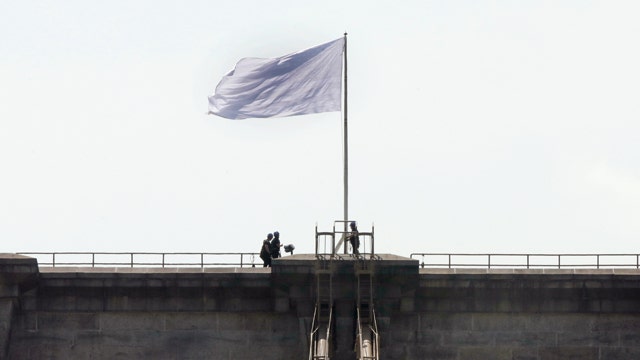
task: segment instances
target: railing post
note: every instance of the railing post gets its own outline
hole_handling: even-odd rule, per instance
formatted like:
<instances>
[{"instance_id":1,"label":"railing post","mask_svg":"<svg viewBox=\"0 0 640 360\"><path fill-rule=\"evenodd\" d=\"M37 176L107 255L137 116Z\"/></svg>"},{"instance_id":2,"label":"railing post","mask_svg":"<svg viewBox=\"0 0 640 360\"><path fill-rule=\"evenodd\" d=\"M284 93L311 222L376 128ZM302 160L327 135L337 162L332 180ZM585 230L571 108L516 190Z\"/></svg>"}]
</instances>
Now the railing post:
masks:
<instances>
[{"instance_id":1,"label":"railing post","mask_svg":"<svg viewBox=\"0 0 640 360\"><path fill-rule=\"evenodd\" d=\"M372 224L371 235L371 254L372 256L375 255L375 251L374 244L375 246L374 233L374 227Z\"/></svg>"},{"instance_id":2,"label":"railing post","mask_svg":"<svg viewBox=\"0 0 640 360\"><path fill-rule=\"evenodd\" d=\"M598 254L596 255L597 261L597 269L599 269L600 263L600 255Z\"/></svg>"},{"instance_id":3,"label":"railing post","mask_svg":"<svg viewBox=\"0 0 640 360\"><path fill-rule=\"evenodd\" d=\"M448 267L451 268L451 254L448 254Z\"/></svg>"},{"instance_id":4,"label":"railing post","mask_svg":"<svg viewBox=\"0 0 640 360\"><path fill-rule=\"evenodd\" d=\"M165 255L167 254L163 253L162 254L162 268L166 267L165 266Z\"/></svg>"},{"instance_id":5,"label":"railing post","mask_svg":"<svg viewBox=\"0 0 640 360\"><path fill-rule=\"evenodd\" d=\"M200 255L201 264L201 268L204 268L204 255L202 252Z\"/></svg>"},{"instance_id":6,"label":"railing post","mask_svg":"<svg viewBox=\"0 0 640 360\"><path fill-rule=\"evenodd\" d=\"M92 253L92 268L95 267L95 253Z\"/></svg>"},{"instance_id":7,"label":"railing post","mask_svg":"<svg viewBox=\"0 0 640 360\"><path fill-rule=\"evenodd\" d=\"M241 257L240 262L240 266L242 269L243 265L243 261L244 253L241 253L240 256Z\"/></svg>"},{"instance_id":8,"label":"railing post","mask_svg":"<svg viewBox=\"0 0 640 360\"><path fill-rule=\"evenodd\" d=\"M134 254L132 253L130 253L130 257L131 267L132 269L134 265Z\"/></svg>"},{"instance_id":9,"label":"railing post","mask_svg":"<svg viewBox=\"0 0 640 360\"><path fill-rule=\"evenodd\" d=\"M52 253L52 267L55 267L55 263L57 263L55 261L56 253Z\"/></svg>"},{"instance_id":10,"label":"railing post","mask_svg":"<svg viewBox=\"0 0 640 360\"><path fill-rule=\"evenodd\" d=\"M487 254L488 258L488 263L487 265L489 270L491 267L491 254Z\"/></svg>"},{"instance_id":11,"label":"railing post","mask_svg":"<svg viewBox=\"0 0 640 360\"><path fill-rule=\"evenodd\" d=\"M526 256L527 269L531 268L530 267L530 256L528 253Z\"/></svg>"},{"instance_id":12,"label":"railing post","mask_svg":"<svg viewBox=\"0 0 640 360\"><path fill-rule=\"evenodd\" d=\"M562 255L558 254L558 269L561 269L561 256Z\"/></svg>"}]
</instances>

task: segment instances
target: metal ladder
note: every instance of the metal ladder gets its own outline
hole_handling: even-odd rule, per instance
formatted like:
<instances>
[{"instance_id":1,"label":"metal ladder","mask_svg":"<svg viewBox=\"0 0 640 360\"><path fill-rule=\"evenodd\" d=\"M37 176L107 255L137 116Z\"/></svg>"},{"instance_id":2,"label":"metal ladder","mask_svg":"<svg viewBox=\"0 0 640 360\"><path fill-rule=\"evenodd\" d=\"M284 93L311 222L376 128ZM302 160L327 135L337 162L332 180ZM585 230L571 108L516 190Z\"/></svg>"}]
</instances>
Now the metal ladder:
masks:
<instances>
[{"instance_id":1,"label":"metal ladder","mask_svg":"<svg viewBox=\"0 0 640 360\"><path fill-rule=\"evenodd\" d=\"M357 359L362 360L379 360L379 335L374 310L371 311L370 320L368 323L362 319L360 310L359 308L357 313L358 319L356 341L356 350Z\"/></svg>"},{"instance_id":2,"label":"metal ladder","mask_svg":"<svg viewBox=\"0 0 640 360\"><path fill-rule=\"evenodd\" d=\"M333 275L333 266L332 262L335 254L335 233L331 232L319 232L316 225L315 253L316 257L315 278L315 282L316 302L309 340L309 360L329 360L332 351L331 344L333 317L333 291L332 287Z\"/></svg>"},{"instance_id":3,"label":"metal ladder","mask_svg":"<svg viewBox=\"0 0 640 360\"><path fill-rule=\"evenodd\" d=\"M331 336L333 312L332 275L333 274L331 260L327 260L319 258L316 265L316 304L310 337L310 343L309 360L326 360L330 359L331 347Z\"/></svg>"},{"instance_id":4,"label":"metal ladder","mask_svg":"<svg viewBox=\"0 0 640 360\"><path fill-rule=\"evenodd\" d=\"M379 338L373 300L374 298L374 287L372 262L365 259L358 259L355 264L355 274L357 278L357 322L355 352L356 350L357 359L362 360L379 360Z\"/></svg>"}]
</instances>

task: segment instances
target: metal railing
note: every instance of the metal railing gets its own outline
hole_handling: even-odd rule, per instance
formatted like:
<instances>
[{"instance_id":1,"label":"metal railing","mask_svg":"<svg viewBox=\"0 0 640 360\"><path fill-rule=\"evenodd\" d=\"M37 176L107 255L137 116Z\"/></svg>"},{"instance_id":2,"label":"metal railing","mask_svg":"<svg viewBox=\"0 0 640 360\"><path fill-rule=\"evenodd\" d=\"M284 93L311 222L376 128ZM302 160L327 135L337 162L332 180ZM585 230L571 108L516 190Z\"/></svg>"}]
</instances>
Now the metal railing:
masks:
<instances>
[{"instance_id":1,"label":"metal railing","mask_svg":"<svg viewBox=\"0 0 640 360\"><path fill-rule=\"evenodd\" d=\"M420 268L517 268L532 269L551 268L560 269L593 268L597 269L626 268L640 269L640 254L503 254L443 253L411 253L410 258L419 260Z\"/></svg>"},{"instance_id":2,"label":"metal railing","mask_svg":"<svg viewBox=\"0 0 640 360\"><path fill-rule=\"evenodd\" d=\"M201 253L191 252L171 253L149 252L19 252L18 254L37 258L40 266L62 267L69 266L104 267L252 267L263 264L258 253L231 252L227 253ZM514 254L502 253L498 254L466 253L411 253L410 258L419 260L419 267L424 268L519 268L527 269L546 268L564 269L575 268L627 268L640 269L640 254Z\"/></svg>"},{"instance_id":3,"label":"metal railing","mask_svg":"<svg viewBox=\"0 0 640 360\"><path fill-rule=\"evenodd\" d=\"M147 252L22 252L17 254L36 258L40 266L63 267L73 266L78 267L177 267L254 267L263 264L258 253L197 253L193 252L171 253Z\"/></svg>"},{"instance_id":4,"label":"metal railing","mask_svg":"<svg viewBox=\"0 0 640 360\"><path fill-rule=\"evenodd\" d=\"M350 220L345 221L343 220L335 220L333 225L334 241L335 243L335 238L339 238L343 241L342 245L343 249L342 250L343 254L348 254L348 241L345 240L347 236L352 233L348 225L349 224L356 221ZM374 239L374 226L372 225L370 232L358 231L358 237L360 245L360 254L366 254L373 255L375 254Z\"/></svg>"}]
</instances>

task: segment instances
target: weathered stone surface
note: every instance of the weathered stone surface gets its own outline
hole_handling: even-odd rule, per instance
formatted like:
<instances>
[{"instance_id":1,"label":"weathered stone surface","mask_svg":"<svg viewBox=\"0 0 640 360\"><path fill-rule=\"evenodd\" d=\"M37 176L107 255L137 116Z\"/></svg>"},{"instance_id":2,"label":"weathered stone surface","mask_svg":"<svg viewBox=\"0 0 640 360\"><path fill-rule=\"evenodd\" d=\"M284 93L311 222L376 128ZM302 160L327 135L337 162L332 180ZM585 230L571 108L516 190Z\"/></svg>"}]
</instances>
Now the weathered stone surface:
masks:
<instances>
[{"instance_id":1,"label":"weathered stone surface","mask_svg":"<svg viewBox=\"0 0 640 360\"><path fill-rule=\"evenodd\" d=\"M600 360L621 360L640 359L640 346L624 347L610 347L604 346L600 348L601 355Z\"/></svg>"},{"instance_id":2,"label":"weathered stone surface","mask_svg":"<svg viewBox=\"0 0 640 360\"><path fill-rule=\"evenodd\" d=\"M536 360L540 359L538 355L538 348L526 347L521 347L523 348L515 347L517 348L512 348L512 360Z\"/></svg>"},{"instance_id":3,"label":"weathered stone surface","mask_svg":"<svg viewBox=\"0 0 640 360\"><path fill-rule=\"evenodd\" d=\"M452 332L447 332L443 334L443 344L446 346L464 347L471 346L482 346L491 347L495 346L495 334L490 332L474 331L454 331Z\"/></svg>"},{"instance_id":4,"label":"weathered stone surface","mask_svg":"<svg viewBox=\"0 0 640 360\"><path fill-rule=\"evenodd\" d=\"M36 328L38 331L47 330L73 329L78 331L87 330L100 330L100 320L97 314L93 313L84 313L66 312L62 313L42 312L35 313L35 320L37 324Z\"/></svg>"},{"instance_id":5,"label":"weathered stone surface","mask_svg":"<svg viewBox=\"0 0 640 360\"><path fill-rule=\"evenodd\" d=\"M420 323L419 323L421 331L429 330L452 331L470 331L475 329L474 317L463 313L420 313L419 318Z\"/></svg>"},{"instance_id":6,"label":"weathered stone surface","mask_svg":"<svg viewBox=\"0 0 640 360\"><path fill-rule=\"evenodd\" d=\"M539 349L539 358L546 360L599 360L599 349L595 347L543 347Z\"/></svg>"},{"instance_id":7,"label":"weathered stone surface","mask_svg":"<svg viewBox=\"0 0 640 360\"><path fill-rule=\"evenodd\" d=\"M527 321L527 316L521 313L510 314L504 313L477 313L470 317L473 325L471 330L478 331L521 331L525 329Z\"/></svg>"},{"instance_id":8,"label":"weathered stone surface","mask_svg":"<svg viewBox=\"0 0 640 360\"><path fill-rule=\"evenodd\" d=\"M467 347L459 349L459 359L472 360L512 360L512 349L507 347L493 346L495 347Z\"/></svg>"},{"instance_id":9,"label":"weathered stone surface","mask_svg":"<svg viewBox=\"0 0 640 360\"><path fill-rule=\"evenodd\" d=\"M495 344L499 346L526 347L535 348L541 346L555 346L557 343L557 335L551 328L546 331L534 332L512 330L510 331L497 331L493 332L495 340Z\"/></svg>"}]
</instances>

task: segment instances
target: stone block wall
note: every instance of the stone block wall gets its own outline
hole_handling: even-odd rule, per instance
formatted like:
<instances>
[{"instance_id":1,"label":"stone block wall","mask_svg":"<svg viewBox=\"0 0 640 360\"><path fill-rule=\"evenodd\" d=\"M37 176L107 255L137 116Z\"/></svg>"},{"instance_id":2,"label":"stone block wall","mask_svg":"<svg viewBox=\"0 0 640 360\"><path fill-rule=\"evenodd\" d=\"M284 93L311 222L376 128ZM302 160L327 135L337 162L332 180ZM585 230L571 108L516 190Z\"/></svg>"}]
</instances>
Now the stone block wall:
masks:
<instances>
[{"instance_id":1,"label":"stone block wall","mask_svg":"<svg viewBox=\"0 0 640 360\"><path fill-rule=\"evenodd\" d=\"M600 360L625 360L640 359L640 314L536 313L447 313L441 312L398 315L391 317L389 325L384 332L382 347L384 359L440 359L454 360L463 359L524 360L553 359Z\"/></svg>"},{"instance_id":2,"label":"stone block wall","mask_svg":"<svg viewBox=\"0 0 640 360\"><path fill-rule=\"evenodd\" d=\"M141 312L137 311L77 312L30 311L25 314L15 326L8 359L179 359L274 359L303 358L307 354L300 345L297 316L259 312L236 313L222 312Z\"/></svg>"},{"instance_id":3,"label":"stone block wall","mask_svg":"<svg viewBox=\"0 0 640 360\"><path fill-rule=\"evenodd\" d=\"M206 269L38 268L34 258L0 257L0 360L47 359L235 359L308 359L309 333L315 300L314 270L317 264L314 256L297 255L280 260L270 269ZM374 305L380 333L381 359L472 360L578 360L640 360L640 270L418 270L416 262L389 255L376 258L374 281ZM355 297L354 267L361 266L348 257L335 264L333 360L355 359L353 348Z\"/></svg>"},{"instance_id":4,"label":"stone block wall","mask_svg":"<svg viewBox=\"0 0 640 360\"><path fill-rule=\"evenodd\" d=\"M10 344L6 358L14 360L33 359L222 359L273 359L302 358L307 355L305 324L301 324L295 311L273 311L269 271L260 269L240 272L236 269L220 270L161 269L157 271L126 269L95 269L87 272L79 269L42 269L37 287L22 294L19 312L13 319Z\"/></svg>"},{"instance_id":5,"label":"stone block wall","mask_svg":"<svg viewBox=\"0 0 640 360\"><path fill-rule=\"evenodd\" d=\"M481 360L625 360L640 359L640 272L634 271L594 271L590 273L571 271L479 271L420 271L420 286L416 292L415 307L409 311L394 311L382 324L382 359Z\"/></svg>"}]
</instances>

